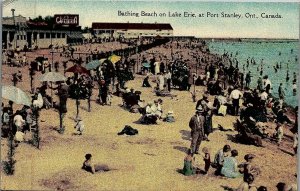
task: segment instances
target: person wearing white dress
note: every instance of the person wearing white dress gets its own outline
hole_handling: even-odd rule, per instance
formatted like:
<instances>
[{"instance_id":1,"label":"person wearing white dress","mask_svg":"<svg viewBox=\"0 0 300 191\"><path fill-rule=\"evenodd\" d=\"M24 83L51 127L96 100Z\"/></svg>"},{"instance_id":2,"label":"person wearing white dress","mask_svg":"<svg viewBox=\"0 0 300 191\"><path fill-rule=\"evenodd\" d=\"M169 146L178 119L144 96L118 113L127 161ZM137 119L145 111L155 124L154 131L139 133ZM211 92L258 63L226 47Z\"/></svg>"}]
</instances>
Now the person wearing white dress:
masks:
<instances>
[{"instance_id":1,"label":"person wearing white dress","mask_svg":"<svg viewBox=\"0 0 300 191\"><path fill-rule=\"evenodd\" d=\"M158 79L159 90L164 90L164 76L160 73L159 72Z\"/></svg>"}]
</instances>

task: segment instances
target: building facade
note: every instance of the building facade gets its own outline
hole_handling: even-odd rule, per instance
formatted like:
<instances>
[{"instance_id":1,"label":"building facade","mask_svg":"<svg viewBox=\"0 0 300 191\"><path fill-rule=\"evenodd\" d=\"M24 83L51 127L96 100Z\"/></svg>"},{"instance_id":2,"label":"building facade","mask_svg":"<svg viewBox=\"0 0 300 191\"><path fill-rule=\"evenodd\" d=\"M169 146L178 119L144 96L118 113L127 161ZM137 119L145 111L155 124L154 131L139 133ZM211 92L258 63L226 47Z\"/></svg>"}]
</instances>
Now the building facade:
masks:
<instances>
[{"instance_id":1,"label":"building facade","mask_svg":"<svg viewBox=\"0 0 300 191\"><path fill-rule=\"evenodd\" d=\"M23 49L25 45L28 48L49 48L51 45L56 46L65 46L69 44L74 45L79 44L83 42L83 37L81 31L81 26L64 26L56 25L50 26L44 22L34 22L30 20L28 22L25 17L19 16L15 17L15 21L10 17L3 18L2 31L2 45L3 49L14 49L19 48Z\"/></svg>"},{"instance_id":2,"label":"building facade","mask_svg":"<svg viewBox=\"0 0 300 191\"><path fill-rule=\"evenodd\" d=\"M127 39L132 38L138 38L146 36L147 37L153 37L158 36L165 37L169 37L173 36L173 29L171 25L170 24L162 23L92 23L92 27L93 33L97 38L123 38Z\"/></svg>"}]
</instances>

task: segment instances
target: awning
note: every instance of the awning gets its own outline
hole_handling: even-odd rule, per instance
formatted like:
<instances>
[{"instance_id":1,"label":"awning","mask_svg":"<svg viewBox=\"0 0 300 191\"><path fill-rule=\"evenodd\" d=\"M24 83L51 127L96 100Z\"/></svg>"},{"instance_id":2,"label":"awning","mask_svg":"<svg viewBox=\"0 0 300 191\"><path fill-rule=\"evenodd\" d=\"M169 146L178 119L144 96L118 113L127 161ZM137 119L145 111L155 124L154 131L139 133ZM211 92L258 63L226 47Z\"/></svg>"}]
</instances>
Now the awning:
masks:
<instances>
[{"instance_id":1,"label":"awning","mask_svg":"<svg viewBox=\"0 0 300 191\"><path fill-rule=\"evenodd\" d=\"M67 33L66 36L67 34L68 38L75 39L82 39L85 37L81 34L83 33Z\"/></svg>"},{"instance_id":2,"label":"awning","mask_svg":"<svg viewBox=\"0 0 300 191\"><path fill-rule=\"evenodd\" d=\"M27 28L25 29L29 28L27 24L28 23L24 23L20 22L22 23L18 23L18 27L21 28L25 28L23 29Z\"/></svg>"}]
</instances>

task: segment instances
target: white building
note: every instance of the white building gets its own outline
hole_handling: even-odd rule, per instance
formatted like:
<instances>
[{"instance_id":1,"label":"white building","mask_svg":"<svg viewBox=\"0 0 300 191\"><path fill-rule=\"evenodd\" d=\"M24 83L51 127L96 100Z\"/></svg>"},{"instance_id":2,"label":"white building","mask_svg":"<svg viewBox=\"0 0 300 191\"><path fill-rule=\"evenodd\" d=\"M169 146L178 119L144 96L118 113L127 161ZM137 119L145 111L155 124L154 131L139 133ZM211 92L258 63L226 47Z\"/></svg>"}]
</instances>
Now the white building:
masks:
<instances>
[{"instance_id":1,"label":"white building","mask_svg":"<svg viewBox=\"0 0 300 191\"><path fill-rule=\"evenodd\" d=\"M124 39L133 38L139 38L145 36L149 37L150 36L154 36L169 37L173 36L173 29L171 25L167 23L92 23L92 29L95 36L99 38L126 38Z\"/></svg>"},{"instance_id":2,"label":"white building","mask_svg":"<svg viewBox=\"0 0 300 191\"><path fill-rule=\"evenodd\" d=\"M18 47L22 49L25 45L29 48L33 48L37 46L39 48L49 48L50 45L59 46L64 46L69 44L73 45L74 44L79 44L83 42L83 37L81 31L81 26L69 26L65 27L56 25L50 27L47 23L41 22L34 22L30 20L28 22L25 17L20 16L16 16L14 21L12 17L6 17L2 19L2 45L3 49L8 49L12 48L14 49Z\"/></svg>"}]
</instances>

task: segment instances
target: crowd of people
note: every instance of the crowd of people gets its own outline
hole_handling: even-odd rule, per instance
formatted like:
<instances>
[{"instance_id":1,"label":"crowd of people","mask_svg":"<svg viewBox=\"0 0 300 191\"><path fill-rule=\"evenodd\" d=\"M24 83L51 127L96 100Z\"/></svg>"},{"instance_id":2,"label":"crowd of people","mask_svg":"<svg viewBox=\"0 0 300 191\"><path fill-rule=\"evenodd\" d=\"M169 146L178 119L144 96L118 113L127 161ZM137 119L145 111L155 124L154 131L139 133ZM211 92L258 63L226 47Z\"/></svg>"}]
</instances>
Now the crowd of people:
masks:
<instances>
[{"instance_id":1,"label":"crowd of people","mask_svg":"<svg viewBox=\"0 0 300 191\"><path fill-rule=\"evenodd\" d=\"M272 97L272 84L267 74L258 80L256 88L251 88L252 76L250 71L245 74L240 71L236 60L232 60L228 54L217 56L211 55L204 41L186 42L175 46L196 51L190 58L194 60L185 59L179 52L172 52L169 59L165 56L142 57L142 63L149 63L149 67L140 68L146 74L141 87L151 88L150 77L153 76L156 84L155 91L158 96L172 96L172 89L177 88L184 91L192 91L193 85L206 85L206 91L197 102L195 108L195 115L190 118L189 125L191 132L191 144L184 161L183 174L187 176L200 173L209 174L210 167L216 168L215 175L231 178L243 177L243 182L237 189L238 191L255 190L267 190L266 186L257 186L253 183L260 174L260 168L253 163L255 155L249 153L244 156L245 161L239 163L236 158L240 153L235 149L231 149L231 145L226 145L216 153L213 162L210 150L206 147L201 148L201 141L210 141L209 136L213 132L212 123L213 115L228 115L237 116L237 131L244 143L261 146L261 139L268 138L274 139L276 143L280 145L287 125L292 126L293 138L293 149L296 155L298 146L297 119L293 121L287 113L289 109L284 102L285 93L281 83L278 90L279 98ZM167 122L175 122L174 111L165 112L163 108L163 100L159 98L147 102L141 98L142 92L126 86L126 82L134 79L134 69L135 61L128 56L115 63L106 61L98 67L85 73L74 72L73 76L67 78L66 82L56 82L57 87L50 86L46 81L40 87L33 89L32 106L24 106L24 108L13 113L12 102L7 106L2 105L2 131L8 134L10 122L13 118L13 129L16 142L22 142L26 133L35 129L38 114L36 110L53 108L58 109L60 116L60 126L63 127L63 119L67 111L67 98L75 99L79 105L79 100L88 100L88 111L91 112L91 98L96 83L98 90L97 102L103 105L111 105L113 95L121 96L123 101L122 106L131 112L143 114L139 122L146 124L159 124L160 120ZM54 67L56 72L60 70L60 65L51 66L46 58L41 61L32 62L29 72L32 81L36 72L47 73ZM77 114L74 128L77 135L83 135L85 128L83 120L78 114L78 104L77 107ZM98 170L91 161L92 155L87 153L82 169L94 173ZM196 167L195 156L201 151L205 163L204 171ZM47 94L47 89L56 91L59 98L59 103L54 103L54 97ZM13 79L14 85L22 79L22 73L18 71ZM277 187L280 191L292 186L284 183L279 183ZM276 122L276 129L270 128L266 122ZM75 65L82 66L83 61L77 59ZM99 171L107 171L108 166L101 166ZM63 62L64 74L67 70L67 62ZM214 102L209 101L209 96L214 96ZM255 61L247 60L247 66ZM197 56L197 50L203 54ZM294 110L297 116L298 106ZM266 130L273 131L270 135ZM162 45L168 47L170 43ZM197 69L202 70L199 74Z\"/></svg>"}]
</instances>

